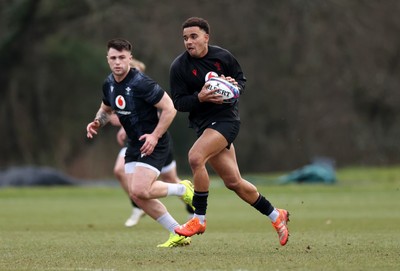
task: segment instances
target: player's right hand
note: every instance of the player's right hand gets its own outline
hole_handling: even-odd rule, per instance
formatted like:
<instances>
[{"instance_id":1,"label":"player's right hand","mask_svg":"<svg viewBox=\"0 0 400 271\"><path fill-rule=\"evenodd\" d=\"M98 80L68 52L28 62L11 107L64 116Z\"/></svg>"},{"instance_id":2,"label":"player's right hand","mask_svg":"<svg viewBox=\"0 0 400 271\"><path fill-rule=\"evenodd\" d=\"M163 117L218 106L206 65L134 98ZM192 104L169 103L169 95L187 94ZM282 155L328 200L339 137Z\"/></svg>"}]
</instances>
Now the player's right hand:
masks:
<instances>
[{"instance_id":1,"label":"player's right hand","mask_svg":"<svg viewBox=\"0 0 400 271\"><path fill-rule=\"evenodd\" d=\"M93 138L94 135L97 135L97 132L100 126L100 124L98 120L94 120L94 121L88 124L86 129L87 131L87 138Z\"/></svg>"},{"instance_id":2,"label":"player's right hand","mask_svg":"<svg viewBox=\"0 0 400 271\"><path fill-rule=\"evenodd\" d=\"M198 94L198 98L200 102L209 102L218 104L222 104L223 102L222 95L217 93L213 90L209 90L208 88L210 84L207 81L204 86L203 86L201 90Z\"/></svg>"}]
</instances>

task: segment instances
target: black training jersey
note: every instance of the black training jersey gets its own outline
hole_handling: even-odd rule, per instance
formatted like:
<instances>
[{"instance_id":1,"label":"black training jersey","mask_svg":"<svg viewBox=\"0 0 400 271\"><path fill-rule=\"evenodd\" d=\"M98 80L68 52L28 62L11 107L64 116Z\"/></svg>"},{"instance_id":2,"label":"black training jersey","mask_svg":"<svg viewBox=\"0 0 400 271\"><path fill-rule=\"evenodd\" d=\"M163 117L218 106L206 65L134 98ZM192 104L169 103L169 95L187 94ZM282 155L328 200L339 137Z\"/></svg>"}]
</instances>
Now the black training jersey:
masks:
<instances>
[{"instance_id":1,"label":"black training jersey","mask_svg":"<svg viewBox=\"0 0 400 271\"><path fill-rule=\"evenodd\" d=\"M107 77L103 85L103 103L108 106L111 106L119 118L120 122L124 128L129 139L133 142L138 141L138 139L141 135L153 132L159 121L157 113L157 108L153 106L160 101L164 94L164 90L153 80L151 78L135 69L131 69L125 78L120 82L116 82L112 74Z\"/></svg>"},{"instance_id":2,"label":"black training jersey","mask_svg":"<svg viewBox=\"0 0 400 271\"><path fill-rule=\"evenodd\" d=\"M202 58L193 58L186 51L177 57L171 65L170 72L170 84L171 94L176 110L184 112L189 112L190 127L200 128L214 121L225 121L240 120L239 115L238 100L232 103L217 104L206 102L200 103L197 96L201 89L205 83L205 76L210 71L215 72L219 75L229 76L235 79L239 83L241 94L244 90L246 80L238 62L232 54L227 50L217 46L209 46L207 55Z\"/></svg>"}]
</instances>

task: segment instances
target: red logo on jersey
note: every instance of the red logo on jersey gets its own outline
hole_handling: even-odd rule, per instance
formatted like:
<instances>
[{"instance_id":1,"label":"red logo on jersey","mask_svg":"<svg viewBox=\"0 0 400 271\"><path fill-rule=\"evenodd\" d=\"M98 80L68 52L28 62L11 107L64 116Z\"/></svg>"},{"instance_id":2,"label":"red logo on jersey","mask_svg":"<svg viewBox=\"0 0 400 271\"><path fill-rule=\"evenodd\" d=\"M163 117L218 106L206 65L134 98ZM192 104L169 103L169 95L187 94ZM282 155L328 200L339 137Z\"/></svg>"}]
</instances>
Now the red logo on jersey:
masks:
<instances>
[{"instance_id":1,"label":"red logo on jersey","mask_svg":"<svg viewBox=\"0 0 400 271\"><path fill-rule=\"evenodd\" d=\"M120 109L124 109L126 104L124 97L122 95L118 95L115 100L115 102L116 106Z\"/></svg>"},{"instance_id":2,"label":"red logo on jersey","mask_svg":"<svg viewBox=\"0 0 400 271\"><path fill-rule=\"evenodd\" d=\"M192 73L194 76L197 76L197 71L198 70L194 69L193 68Z\"/></svg>"},{"instance_id":3,"label":"red logo on jersey","mask_svg":"<svg viewBox=\"0 0 400 271\"><path fill-rule=\"evenodd\" d=\"M221 71L221 63L217 62L215 62L214 65L218 71Z\"/></svg>"}]
</instances>

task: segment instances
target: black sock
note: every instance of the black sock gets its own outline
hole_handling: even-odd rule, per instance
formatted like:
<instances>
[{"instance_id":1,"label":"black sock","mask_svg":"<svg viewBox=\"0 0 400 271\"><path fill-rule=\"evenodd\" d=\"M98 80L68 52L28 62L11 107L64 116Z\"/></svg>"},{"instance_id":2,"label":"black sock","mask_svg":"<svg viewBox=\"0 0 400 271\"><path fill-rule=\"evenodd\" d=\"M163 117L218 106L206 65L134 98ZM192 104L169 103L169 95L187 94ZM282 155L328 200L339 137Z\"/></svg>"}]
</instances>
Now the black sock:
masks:
<instances>
[{"instance_id":1,"label":"black sock","mask_svg":"<svg viewBox=\"0 0 400 271\"><path fill-rule=\"evenodd\" d=\"M139 208L140 209L140 207L138 207L138 206L131 198L131 203L134 208Z\"/></svg>"},{"instance_id":2,"label":"black sock","mask_svg":"<svg viewBox=\"0 0 400 271\"><path fill-rule=\"evenodd\" d=\"M206 192L200 192L194 191L193 201L193 205L195 208L195 214L201 215L205 215L206 214L208 195L208 191Z\"/></svg>"},{"instance_id":3,"label":"black sock","mask_svg":"<svg viewBox=\"0 0 400 271\"><path fill-rule=\"evenodd\" d=\"M189 204L185 204L186 206L186 210L189 214L193 214L194 212L194 211L190 205Z\"/></svg>"},{"instance_id":4,"label":"black sock","mask_svg":"<svg viewBox=\"0 0 400 271\"><path fill-rule=\"evenodd\" d=\"M259 196L255 203L252 204L252 206L263 214L267 216L274 210L274 208L271 204L265 197L260 194L259 195Z\"/></svg>"}]
</instances>

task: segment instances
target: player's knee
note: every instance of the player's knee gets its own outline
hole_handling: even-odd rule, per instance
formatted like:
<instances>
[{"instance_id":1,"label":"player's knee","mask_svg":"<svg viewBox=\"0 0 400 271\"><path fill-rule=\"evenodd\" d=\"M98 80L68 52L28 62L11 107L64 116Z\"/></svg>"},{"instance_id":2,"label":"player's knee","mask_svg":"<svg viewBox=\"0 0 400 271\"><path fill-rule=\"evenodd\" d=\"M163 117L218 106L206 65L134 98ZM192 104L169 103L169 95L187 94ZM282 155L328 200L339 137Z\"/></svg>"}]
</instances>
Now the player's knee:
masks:
<instances>
[{"instance_id":1,"label":"player's knee","mask_svg":"<svg viewBox=\"0 0 400 271\"><path fill-rule=\"evenodd\" d=\"M138 200L137 194L133 191L130 189L129 190L129 197L134 201Z\"/></svg>"},{"instance_id":2,"label":"player's knee","mask_svg":"<svg viewBox=\"0 0 400 271\"><path fill-rule=\"evenodd\" d=\"M195 152L190 152L189 155L189 159L188 159L190 167L193 169L196 169L204 166L205 164L204 157Z\"/></svg>"},{"instance_id":3,"label":"player's knee","mask_svg":"<svg viewBox=\"0 0 400 271\"><path fill-rule=\"evenodd\" d=\"M233 180L231 181L225 181L224 183L226 187L230 190L237 191L240 186L239 182L237 182Z\"/></svg>"},{"instance_id":4,"label":"player's knee","mask_svg":"<svg viewBox=\"0 0 400 271\"><path fill-rule=\"evenodd\" d=\"M241 180L240 176L232 175L228 176L223 177L223 180L226 187L231 190L235 191L239 190L243 183L242 182L242 178Z\"/></svg>"},{"instance_id":5,"label":"player's knee","mask_svg":"<svg viewBox=\"0 0 400 271\"><path fill-rule=\"evenodd\" d=\"M144 190L134 189L135 190L130 190L129 193L130 198L134 200L146 200L150 198L150 193L148 191Z\"/></svg>"}]
</instances>

